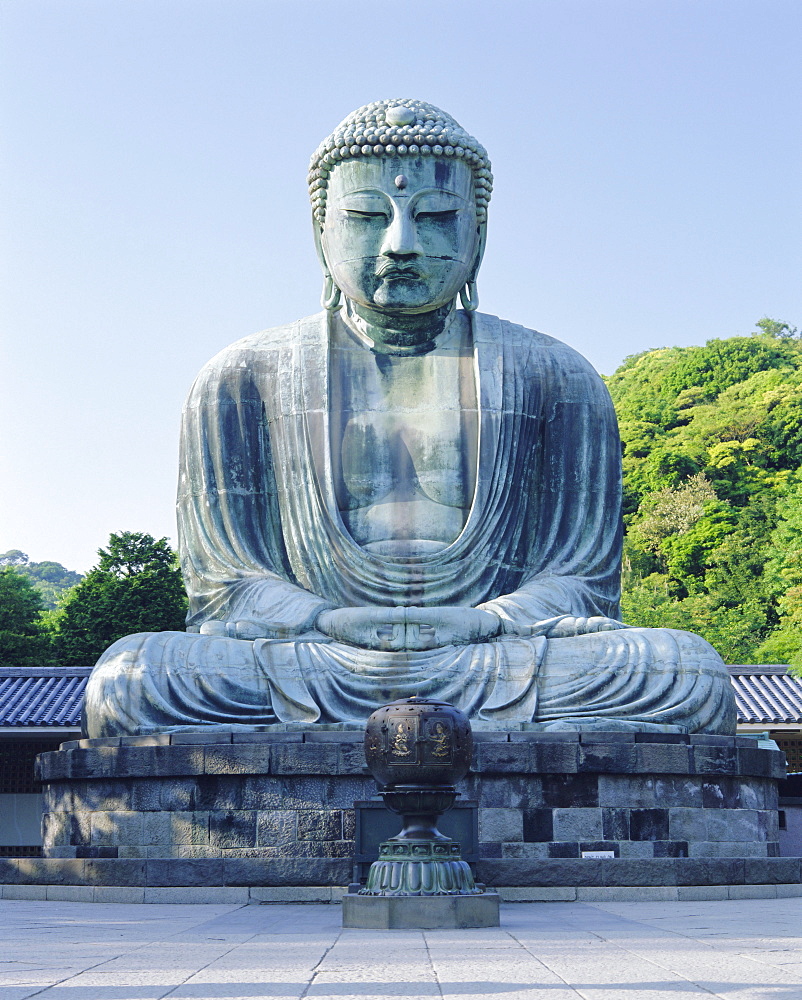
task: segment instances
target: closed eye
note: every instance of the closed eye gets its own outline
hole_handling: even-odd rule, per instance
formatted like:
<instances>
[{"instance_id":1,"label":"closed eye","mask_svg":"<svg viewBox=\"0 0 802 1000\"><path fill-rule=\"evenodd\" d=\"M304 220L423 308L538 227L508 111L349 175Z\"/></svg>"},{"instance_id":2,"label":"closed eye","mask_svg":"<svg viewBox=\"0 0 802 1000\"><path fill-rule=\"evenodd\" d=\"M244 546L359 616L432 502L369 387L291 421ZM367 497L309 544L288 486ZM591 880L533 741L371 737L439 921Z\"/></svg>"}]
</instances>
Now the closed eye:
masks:
<instances>
[{"instance_id":1,"label":"closed eye","mask_svg":"<svg viewBox=\"0 0 802 1000\"><path fill-rule=\"evenodd\" d=\"M447 209L449 210L429 211L423 211L416 213L416 220L425 220L446 221L456 216L458 209Z\"/></svg>"},{"instance_id":2,"label":"closed eye","mask_svg":"<svg viewBox=\"0 0 802 1000\"><path fill-rule=\"evenodd\" d=\"M367 219L376 219L387 220L387 214L383 212L376 212L364 211L353 209L346 209L345 212L349 217Z\"/></svg>"}]
</instances>

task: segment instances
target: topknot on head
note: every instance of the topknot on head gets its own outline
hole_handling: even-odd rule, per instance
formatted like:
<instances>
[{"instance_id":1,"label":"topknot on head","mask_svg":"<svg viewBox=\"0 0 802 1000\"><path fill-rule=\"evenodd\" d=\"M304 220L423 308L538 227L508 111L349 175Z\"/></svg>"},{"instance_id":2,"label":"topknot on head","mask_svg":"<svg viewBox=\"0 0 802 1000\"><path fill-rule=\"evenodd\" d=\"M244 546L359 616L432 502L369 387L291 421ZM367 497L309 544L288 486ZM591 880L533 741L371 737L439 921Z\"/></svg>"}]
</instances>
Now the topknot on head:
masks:
<instances>
[{"instance_id":1,"label":"topknot on head","mask_svg":"<svg viewBox=\"0 0 802 1000\"><path fill-rule=\"evenodd\" d=\"M472 169L478 221L484 222L492 190L492 175L486 149L449 115L433 105L417 100L404 98L378 101L364 106L349 114L320 145L311 158L308 179L314 217L322 225L325 218L328 179L331 171L338 162L362 156L445 156L463 160Z\"/></svg>"}]
</instances>

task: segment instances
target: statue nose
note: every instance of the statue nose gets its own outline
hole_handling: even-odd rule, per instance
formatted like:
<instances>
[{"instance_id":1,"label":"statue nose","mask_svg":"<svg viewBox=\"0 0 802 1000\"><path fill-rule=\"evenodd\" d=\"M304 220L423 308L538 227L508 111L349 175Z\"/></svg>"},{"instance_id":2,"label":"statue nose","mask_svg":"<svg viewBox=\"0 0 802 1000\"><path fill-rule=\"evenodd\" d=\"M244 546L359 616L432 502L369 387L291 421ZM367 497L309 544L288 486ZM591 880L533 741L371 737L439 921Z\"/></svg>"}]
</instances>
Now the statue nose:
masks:
<instances>
[{"instance_id":1,"label":"statue nose","mask_svg":"<svg viewBox=\"0 0 802 1000\"><path fill-rule=\"evenodd\" d=\"M401 263L414 261L414 260L421 255L419 250L411 251L402 251L384 250L384 256Z\"/></svg>"},{"instance_id":2,"label":"statue nose","mask_svg":"<svg viewBox=\"0 0 802 1000\"><path fill-rule=\"evenodd\" d=\"M383 255L400 262L409 261L421 256L422 252L418 244L416 228L413 221L402 211L398 211L388 228L381 251Z\"/></svg>"}]
</instances>

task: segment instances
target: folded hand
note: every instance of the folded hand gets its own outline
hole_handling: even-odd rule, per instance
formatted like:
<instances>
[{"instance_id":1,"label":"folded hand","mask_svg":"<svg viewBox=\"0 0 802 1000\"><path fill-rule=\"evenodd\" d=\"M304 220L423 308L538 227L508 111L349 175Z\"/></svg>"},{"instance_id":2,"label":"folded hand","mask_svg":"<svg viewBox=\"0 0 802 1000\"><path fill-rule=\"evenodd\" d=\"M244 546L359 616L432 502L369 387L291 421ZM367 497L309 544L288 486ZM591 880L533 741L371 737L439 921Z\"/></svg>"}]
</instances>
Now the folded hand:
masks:
<instances>
[{"instance_id":1,"label":"folded hand","mask_svg":"<svg viewBox=\"0 0 802 1000\"><path fill-rule=\"evenodd\" d=\"M400 607L392 608L356 607L321 612L316 621L316 628L336 640L367 649L394 651L416 651L486 641L501 632L501 620L492 613L464 607Z\"/></svg>"},{"instance_id":2,"label":"folded hand","mask_svg":"<svg viewBox=\"0 0 802 1000\"><path fill-rule=\"evenodd\" d=\"M531 636L543 635L551 639L572 637L599 632L626 629L631 627L622 622L602 616L578 617L564 615L541 621L532 626Z\"/></svg>"}]
</instances>

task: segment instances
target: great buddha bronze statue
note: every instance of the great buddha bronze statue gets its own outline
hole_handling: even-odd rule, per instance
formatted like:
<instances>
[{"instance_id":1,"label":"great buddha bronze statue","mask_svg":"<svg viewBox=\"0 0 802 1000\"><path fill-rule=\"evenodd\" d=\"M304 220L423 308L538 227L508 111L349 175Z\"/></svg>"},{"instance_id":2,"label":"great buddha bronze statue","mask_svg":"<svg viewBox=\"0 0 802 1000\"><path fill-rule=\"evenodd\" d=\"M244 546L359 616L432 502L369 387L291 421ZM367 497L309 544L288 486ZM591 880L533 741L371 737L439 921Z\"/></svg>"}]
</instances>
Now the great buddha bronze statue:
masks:
<instances>
[{"instance_id":1,"label":"great buddha bronze statue","mask_svg":"<svg viewBox=\"0 0 802 1000\"><path fill-rule=\"evenodd\" d=\"M452 702L476 721L549 727L664 729L725 734L734 732L734 702L728 673L717 653L702 639L684 631L630 628L618 621L621 550L620 443L612 404L602 380L580 355L555 339L477 311L476 280L484 249L492 177L485 149L448 115L427 103L407 99L375 102L354 112L317 148L310 170L315 239L325 278L323 313L241 339L207 363L190 392L183 415L178 504L179 548L190 604L187 631L129 635L111 646L95 667L86 694L85 727L93 738L208 725L263 725L278 722L363 722L379 705L415 694Z\"/></svg>"}]
</instances>

